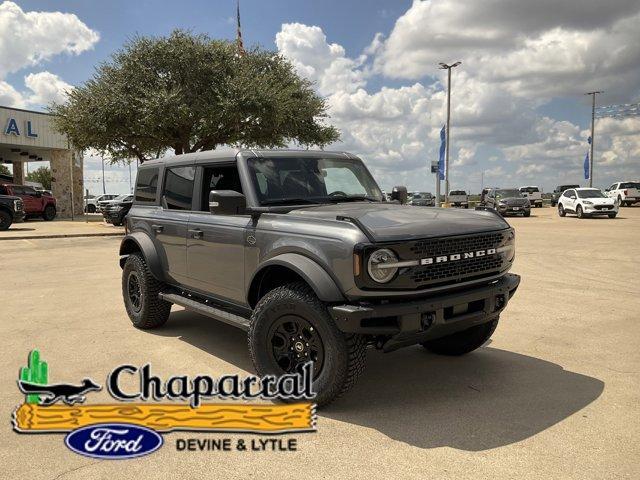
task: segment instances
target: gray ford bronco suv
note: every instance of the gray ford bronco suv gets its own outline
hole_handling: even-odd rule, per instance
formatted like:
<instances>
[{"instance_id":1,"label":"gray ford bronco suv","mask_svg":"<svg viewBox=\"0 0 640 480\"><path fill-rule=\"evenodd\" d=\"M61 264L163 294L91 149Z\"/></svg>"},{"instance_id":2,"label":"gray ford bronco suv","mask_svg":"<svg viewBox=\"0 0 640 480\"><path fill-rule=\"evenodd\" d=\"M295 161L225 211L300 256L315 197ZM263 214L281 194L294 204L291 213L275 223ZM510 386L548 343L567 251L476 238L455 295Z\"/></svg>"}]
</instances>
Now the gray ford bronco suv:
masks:
<instances>
[{"instance_id":1,"label":"gray ford bronco suv","mask_svg":"<svg viewBox=\"0 0 640 480\"><path fill-rule=\"evenodd\" d=\"M160 327L168 320L172 303L248 331L249 354L259 375L298 372L306 362L313 362L313 385L318 405L326 404L349 389L362 371L369 345L387 352L417 343L440 355L462 355L481 347L494 332L500 315L519 285L520 276L509 273L515 254L513 229L492 209L465 211L454 209L429 209L383 201L383 194L360 158L344 152L275 150L242 150L230 152L207 151L144 162L138 171L133 205L126 219L126 234L120 246L123 297L127 312L135 327L144 329Z\"/></svg>"}]
</instances>

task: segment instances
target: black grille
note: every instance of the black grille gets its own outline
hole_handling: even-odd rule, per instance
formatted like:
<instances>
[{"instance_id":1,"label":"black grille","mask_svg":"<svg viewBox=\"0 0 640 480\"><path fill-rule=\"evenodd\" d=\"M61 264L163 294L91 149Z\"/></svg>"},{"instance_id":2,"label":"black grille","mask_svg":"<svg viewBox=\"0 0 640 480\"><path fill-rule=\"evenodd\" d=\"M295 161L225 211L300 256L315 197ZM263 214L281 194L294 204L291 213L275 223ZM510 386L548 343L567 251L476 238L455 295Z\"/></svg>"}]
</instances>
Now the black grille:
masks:
<instances>
[{"instance_id":1,"label":"black grille","mask_svg":"<svg viewBox=\"0 0 640 480\"><path fill-rule=\"evenodd\" d=\"M439 284L454 283L472 277L480 277L498 272L502 269L504 258L498 254L494 254L457 260L449 260L441 263L437 263L437 257L481 251L498 247L502 245L510 233L497 232L489 234L422 240L413 243L408 250L417 258L434 258L434 263L429 265L410 268L400 274L409 277L416 287L428 284Z\"/></svg>"},{"instance_id":2,"label":"black grille","mask_svg":"<svg viewBox=\"0 0 640 480\"><path fill-rule=\"evenodd\" d=\"M600 210L608 210L614 207L610 206L604 205L597 205L596 204L595 209Z\"/></svg>"},{"instance_id":3,"label":"black grille","mask_svg":"<svg viewBox=\"0 0 640 480\"><path fill-rule=\"evenodd\" d=\"M409 249L412 253L421 258L475 251L483 249L496 248L502 244L505 238L505 233L497 232L497 233L477 235L473 236L454 237L415 241Z\"/></svg>"}]
</instances>

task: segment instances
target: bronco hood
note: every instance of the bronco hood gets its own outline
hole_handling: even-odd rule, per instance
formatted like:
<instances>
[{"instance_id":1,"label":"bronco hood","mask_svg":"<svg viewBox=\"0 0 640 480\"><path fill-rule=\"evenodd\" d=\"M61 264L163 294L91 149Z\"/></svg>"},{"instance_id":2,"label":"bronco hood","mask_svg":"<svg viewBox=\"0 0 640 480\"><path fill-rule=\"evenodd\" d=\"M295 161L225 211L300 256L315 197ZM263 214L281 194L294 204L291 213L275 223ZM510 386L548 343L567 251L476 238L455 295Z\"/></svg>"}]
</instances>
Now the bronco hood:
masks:
<instances>
[{"instance_id":1,"label":"bronco hood","mask_svg":"<svg viewBox=\"0 0 640 480\"><path fill-rule=\"evenodd\" d=\"M309 218L330 219L334 220L338 217L348 217L354 219L367 230L366 234L378 242L409 240L440 236L471 234L504 229L509 227L508 223L495 213L484 211L474 211L403 205L392 203L359 203L344 203L292 210L289 215Z\"/></svg>"}]
</instances>

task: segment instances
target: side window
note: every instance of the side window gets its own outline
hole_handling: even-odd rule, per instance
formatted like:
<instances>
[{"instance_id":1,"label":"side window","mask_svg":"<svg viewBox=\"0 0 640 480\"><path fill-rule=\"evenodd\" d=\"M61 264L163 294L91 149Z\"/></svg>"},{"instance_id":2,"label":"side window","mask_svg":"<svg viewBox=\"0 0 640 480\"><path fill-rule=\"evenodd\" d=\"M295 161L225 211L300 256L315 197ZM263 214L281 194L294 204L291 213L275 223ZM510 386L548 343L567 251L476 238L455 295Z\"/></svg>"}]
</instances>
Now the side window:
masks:
<instances>
[{"instance_id":1,"label":"side window","mask_svg":"<svg viewBox=\"0 0 640 480\"><path fill-rule=\"evenodd\" d=\"M167 208L175 210L192 210L193 189L195 174L195 167L189 166L183 167L170 168L166 170L165 177L163 195Z\"/></svg>"},{"instance_id":2,"label":"side window","mask_svg":"<svg viewBox=\"0 0 640 480\"><path fill-rule=\"evenodd\" d=\"M565 197L569 198L571 194L572 190L565 190L564 194L563 192L563 197Z\"/></svg>"},{"instance_id":3,"label":"side window","mask_svg":"<svg viewBox=\"0 0 640 480\"><path fill-rule=\"evenodd\" d=\"M0 194L5 195L7 195L7 189L4 185L0 185Z\"/></svg>"},{"instance_id":4,"label":"side window","mask_svg":"<svg viewBox=\"0 0 640 480\"><path fill-rule=\"evenodd\" d=\"M144 168L139 170L137 175L135 193L135 202L153 202L156 200L156 196L158 184L159 168L155 167L156 168ZM101 199L102 200L108 199L106 197Z\"/></svg>"},{"instance_id":5,"label":"side window","mask_svg":"<svg viewBox=\"0 0 640 480\"><path fill-rule=\"evenodd\" d=\"M618 185L617 183L612 185L611 184L610 190L616 190Z\"/></svg>"},{"instance_id":6,"label":"side window","mask_svg":"<svg viewBox=\"0 0 640 480\"><path fill-rule=\"evenodd\" d=\"M209 195L212 190L228 190L235 191L239 193L243 193L238 170L236 165L225 165L223 166L210 166L204 167L203 174L203 183L201 207L202 211L209 211ZM263 178L266 189L266 179ZM258 181L260 185L260 176L258 176Z\"/></svg>"},{"instance_id":7,"label":"side window","mask_svg":"<svg viewBox=\"0 0 640 480\"><path fill-rule=\"evenodd\" d=\"M25 194L24 187L20 186L14 186L13 188L12 186L13 194L16 195L23 195Z\"/></svg>"},{"instance_id":8,"label":"side window","mask_svg":"<svg viewBox=\"0 0 640 480\"><path fill-rule=\"evenodd\" d=\"M34 188L30 187L24 187L24 194L32 196L34 196L36 195L36 191Z\"/></svg>"}]
</instances>

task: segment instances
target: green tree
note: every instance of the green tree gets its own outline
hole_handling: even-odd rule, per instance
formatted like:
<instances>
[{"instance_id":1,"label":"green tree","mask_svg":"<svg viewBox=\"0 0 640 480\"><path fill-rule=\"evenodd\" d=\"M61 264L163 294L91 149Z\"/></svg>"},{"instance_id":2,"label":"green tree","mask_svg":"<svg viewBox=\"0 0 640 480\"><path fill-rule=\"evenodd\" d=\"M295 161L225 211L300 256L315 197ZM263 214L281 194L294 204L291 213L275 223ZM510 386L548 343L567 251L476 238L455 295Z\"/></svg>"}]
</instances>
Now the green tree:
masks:
<instances>
[{"instance_id":1,"label":"green tree","mask_svg":"<svg viewBox=\"0 0 640 480\"><path fill-rule=\"evenodd\" d=\"M75 146L81 149L95 149L117 161L133 157L142 161L155 157L172 147L176 154L213 149L220 145L231 145L263 148L282 147L293 141L303 146L323 146L339 139L338 130L324 123L327 117L325 100L317 95L309 81L298 76L290 62L276 53L255 48L239 56L235 44L176 29L169 37L136 37L113 55L110 61L99 66L91 79L69 93L66 103L49 106L58 130L66 135Z\"/></svg>"},{"instance_id":2,"label":"green tree","mask_svg":"<svg viewBox=\"0 0 640 480\"><path fill-rule=\"evenodd\" d=\"M0 174L11 176L12 174L6 165L2 164L0 164Z\"/></svg>"},{"instance_id":3,"label":"green tree","mask_svg":"<svg viewBox=\"0 0 640 480\"><path fill-rule=\"evenodd\" d=\"M47 167L42 166L33 171L26 174L26 180L42 184L43 188L47 190L51 190L51 183L52 177L51 170Z\"/></svg>"}]
</instances>

